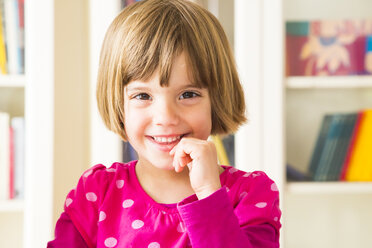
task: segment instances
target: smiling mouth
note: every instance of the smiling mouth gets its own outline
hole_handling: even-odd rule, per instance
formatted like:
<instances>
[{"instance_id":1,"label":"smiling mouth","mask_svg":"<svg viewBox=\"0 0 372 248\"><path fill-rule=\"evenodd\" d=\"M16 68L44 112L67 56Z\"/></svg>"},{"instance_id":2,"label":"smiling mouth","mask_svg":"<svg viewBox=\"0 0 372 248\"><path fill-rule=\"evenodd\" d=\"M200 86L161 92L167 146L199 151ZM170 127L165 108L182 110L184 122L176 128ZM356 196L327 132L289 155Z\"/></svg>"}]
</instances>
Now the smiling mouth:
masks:
<instances>
[{"instance_id":1,"label":"smiling mouth","mask_svg":"<svg viewBox=\"0 0 372 248\"><path fill-rule=\"evenodd\" d=\"M150 136L156 143L160 144L169 145L167 144L172 144L181 140L186 134L184 134L182 135L170 137L164 137L154 136Z\"/></svg>"}]
</instances>

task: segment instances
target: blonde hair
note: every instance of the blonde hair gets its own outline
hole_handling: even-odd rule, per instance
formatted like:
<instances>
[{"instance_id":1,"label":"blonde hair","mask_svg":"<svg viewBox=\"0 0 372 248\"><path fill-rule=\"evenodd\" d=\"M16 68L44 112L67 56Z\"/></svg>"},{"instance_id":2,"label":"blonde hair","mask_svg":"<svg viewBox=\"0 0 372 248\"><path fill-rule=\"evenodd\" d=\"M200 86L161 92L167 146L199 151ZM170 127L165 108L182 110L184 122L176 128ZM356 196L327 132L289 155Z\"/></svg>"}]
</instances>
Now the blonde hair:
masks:
<instances>
[{"instance_id":1,"label":"blonde hair","mask_svg":"<svg viewBox=\"0 0 372 248\"><path fill-rule=\"evenodd\" d=\"M222 27L216 18L209 12L198 5L187 0L142 0L125 8L113 21L107 31L102 47L99 66L97 88L97 99L99 112L106 126L112 131L118 134L122 139L126 140L124 121L124 87L133 80L145 80L150 78L157 69L159 71L160 85L167 87L173 61L180 53L185 52L186 57L192 78L197 86L208 88L211 102L212 122L211 134L227 134L235 132L241 124L246 121L244 95L238 76L232 53L226 36Z\"/></svg>"}]
</instances>

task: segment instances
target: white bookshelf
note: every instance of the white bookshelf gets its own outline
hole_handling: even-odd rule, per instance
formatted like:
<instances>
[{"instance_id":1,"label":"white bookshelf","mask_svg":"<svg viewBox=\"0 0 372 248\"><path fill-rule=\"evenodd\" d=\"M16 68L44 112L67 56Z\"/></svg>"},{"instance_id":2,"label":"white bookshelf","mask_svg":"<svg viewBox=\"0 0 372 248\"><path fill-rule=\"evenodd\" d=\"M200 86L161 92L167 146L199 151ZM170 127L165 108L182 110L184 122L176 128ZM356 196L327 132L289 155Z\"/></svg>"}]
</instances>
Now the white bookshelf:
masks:
<instances>
[{"instance_id":1,"label":"white bookshelf","mask_svg":"<svg viewBox=\"0 0 372 248\"><path fill-rule=\"evenodd\" d=\"M322 77L284 77L284 24L286 20L307 20L348 17L353 18L371 17L372 2L363 0L329 0L325 1L319 0L310 1L302 0L234 0L234 15L230 15L228 19L234 18L233 45L237 64L246 97L249 123L243 126L235 136L235 159L237 168L248 171L264 170L275 180L280 190L283 213L281 236L281 247L289 248L300 247L347 247L353 239L341 234L345 241L338 246L331 244L339 244L336 239L340 234L335 227L334 218L348 215L351 210L357 212L362 204L371 204L372 197L363 197L372 195L372 183L346 183L342 182L322 183L287 183L285 175L285 164L288 159L288 152L297 145L292 143L292 139L300 140L302 144L295 160L299 163L302 170L306 169L318 131L317 127L325 111L353 111L362 107L372 107L372 76ZM118 1L102 4L98 1L90 0L91 73L91 97L93 102L91 111L92 165L96 161L105 163L120 158L120 141L104 127L98 115L95 100L95 86L99 52L105 30L118 11ZM321 225L328 228L328 232L317 232L309 214L301 215L314 207L321 206L320 200L324 202L324 209L318 208L324 218ZM199 0L216 15L222 17L228 11L223 0ZM304 130L287 128L290 123L295 123L297 107L301 108L307 107L304 113L309 119L303 118ZM368 223L372 218L361 211L356 217L364 228L368 228ZM298 235L303 229L294 228L304 221L308 222L307 228L308 236ZM365 246L371 239L359 235L361 247ZM337 201L340 205L336 216L330 212ZM324 244L314 243L313 236L319 240L325 240ZM357 235L350 227L344 229ZM288 137L288 132L293 133L295 137ZM355 198L355 203L348 201Z\"/></svg>"},{"instance_id":2,"label":"white bookshelf","mask_svg":"<svg viewBox=\"0 0 372 248\"><path fill-rule=\"evenodd\" d=\"M0 110L9 112L11 116L23 115L25 119L25 197L21 200L8 200L0 201L0 247L30 248L37 247L46 247L46 242L52 238L52 219L53 199L52 195L53 183L53 153L54 99L54 74L53 41L54 37L53 26L53 18L54 8L53 1L44 0L36 1L25 1L24 9L25 13L25 75L0 75Z\"/></svg>"},{"instance_id":3,"label":"white bookshelf","mask_svg":"<svg viewBox=\"0 0 372 248\"><path fill-rule=\"evenodd\" d=\"M289 77L285 79L287 89L342 89L365 88L372 88L372 76L366 75L361 76L344 76L322 77Z\"/></svg>"},{"instance_id":4,"label":"white bookshelf","mask_svg":"<svg viewBox=\"0 0 372 248\"><path fill-rule=\"evenodd\" d=\"M372 194L372 182L291 182L286 184L286 191L291 194L304 195L308 194L317 195L340 194Z\"/></svg>"},{"instance_id":5,"label":"white bookshelf","mask_svg":"<svg viewBox=\"0 0 372 248\"><path fill-rule=\"evenodd\" d=\"M26 83L26 76L22 75L0 75L0 88L21 88L25 87Z\"/></svg>"},{"instance_id":6,"label":"white bookshelf","mask_svg":"<svg viewBox=\"0 0 372 248\"><path fill-rule=\"evenodd\" d=\"M369 229L372 216L363 210L363 206L372 204L372 182L293 182L285 184L284 203L286 207L284 211L286 224L285 241L286 247L296 247L304 243L309 247L349 247L354 242L353 247L368 247L372 240L369 235L364 235L360 229ZM372 107L372 76L362 76L305 77L289 77L285 79L285 116L283 116L286 126L285 142L286 146L286 161L303 171L307 169L319 130L321 119L326 113L347 112L353 112ZM370 10L372 6L370 1L359 0L355 1L345 0L338 1L332 0L323 1L317 0L311 2L300 0L283 0L283 22L297 20L363 19L372 18ZM298 230L300 223L299 218L302 214L301 222L309 223L300 231L308 233L308 237L317 237L317 240L302 236ZM348 225L342 221L350 216L354 216L352 222L358 222L358 227ZM325 217L321 220L317 219L316 215ZM344 230L338 229L339 224L343 226ZM330 230L324 233L324 229ZM305 213L314 213L314 215Z\"/></svg>"},{"instance_id":7,"label":"white bookshelf","mask_svg":"<svg viewBox=\"0 0 372 248\"><path fill-rule=\"evenodd\" d=\"M371 230L372 215L363 208L372 204L372 182L353 183L347 182L286 182L285 173L285 163L289 162L302 171L306 171L318 133L322 116L326 113L356 111L365 108L372 108L372 76L302 77L284 77L285 46L283 42L285 38L285 21L327 19L372 18L372 2L363 0L316 0L312 1L298 0L254 1L235 0L235 51L237 63L246 93L250 123L241 130L236 137L236 160L242 169L258 165L269 173L278 182L281 193L281 204L283 212L281 236L281 248L309 247L369 247L372 240L363 230ZM344 220L349 219L350 226ZM352 224L358 222L358 228Z\"/></svg>"},{"instance_id":8,"label":"white bookshelf","mask_svg":"<svg viewBox=\"0 0 372 248\"><path fill-rule=\"evenodd\" d=\"M24 210L24 201L22 200L2 200L4 201L0 201L0 213L18 212L23 212Z\"/></svg>"}]
</instances>

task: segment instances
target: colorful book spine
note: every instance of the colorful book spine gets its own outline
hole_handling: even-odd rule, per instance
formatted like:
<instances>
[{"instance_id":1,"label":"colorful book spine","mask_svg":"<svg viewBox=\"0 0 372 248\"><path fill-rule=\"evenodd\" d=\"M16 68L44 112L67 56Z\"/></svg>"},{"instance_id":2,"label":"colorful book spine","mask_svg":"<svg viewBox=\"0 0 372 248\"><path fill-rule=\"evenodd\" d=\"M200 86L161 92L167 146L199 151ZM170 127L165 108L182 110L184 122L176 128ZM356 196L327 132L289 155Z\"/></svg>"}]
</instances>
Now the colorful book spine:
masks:
<instances>
[{"instance_id":1,"label":"colorful book spine","mask_svg":"<svg viewBox=\"0 0 372 248\"><path fill-rule=\"evenodd\" d=\"M25 122L24 117L13 117L11 120L11 127L13 130L14 136L13 134L14 154L14 191L13 189L14 198L20 199L24 199L24 193L25 189L24 184L25 162L24 155L25 157Z\"/></svg>"},{"instance_id":2,"label":"colorful book spine","mask_svg":"<svg viewBox=\"0 0 372 248\"><path fill-rule=\"evenodd\" d=\"M314 181L336 181L340 180L355 181L372 181L372 155L371 151L372 143L372 110L366 110L358 113L334 114L329 114L324 116L316 144L315 145L308 171Z\"/></svg>"},{"instance_id":3,"label":"colorful book spine","mask_svg":"<svg viewBox=\"0 0 372 248\"><path fill-rule=\"evenodd\" d=\"M310 177L314 179L316 172L318 169L319 163L321 156L323 150L330 125L332 120L332 116L330 115L325 115L323 118L320 129L318 137L315 145L314 148L309 167L309 169L308 169Z\"/></svg>"},{"instance_id":4,"label":"colorful book spine","mask_svg":"<svg viewBox=\"0 0 372 248\"><path fill-rule=\"evenodd\" d=\"M220 137L218 136L213 136L211 137L216 147L218 160L219 164L225 165L229 165L230 164L229 161L227 154L222 141Z\"/></svg>"},{"instance_id":5,"label":"colorful book spine","mask_svg":"<svg viewBox=\"0 0 372 248\"><path fill-rule=\"evenodd\" d=\"M0 0L0 70L1 74L6 74L8 73L7 68L7 56L6 52L5 35L5 31L3 27L4 23L4 13L3 8L4 10L3 1L4 0Z\"/></svg>"},{"instance_id":6,"label":"colorful book spine","mask_svg":"<svg viewBox=\"0 0 372 248\"><path fill-rule=\"evenodd\" d=\"M336 115L332 115L332 119L330 125L321 154L317 168L317 169L314 176L314 180L317 181L326 181L328 172L330 169L331 164L333 159L337 154L334 152L337 150L337 146L338 140L342 130L342 122L343 116L340 114L334 114Z\"/></svg>"},{"instance_id":7,"label":"colorful book spine","mask_svg":"<svg viewBox=\"0 0 372 248\"><path fill-rule=\"evenodd\" d=\"M9 194L10 188L9 190L10 180L10 145L9 147L10 141L9 132L10 128L9 123L9 114L0 112L0 200L5 200L9 199Z\"/></svg>"},{"instance_id":8,"label":"colorful book spine","mask_svg":"<svg viewBox=\"0 0 372 248\"><path fill-rule=\"evenodd\" d=\"M352 148L351 155L347 171L346 172L345 179L348 181L372 181L372 154L371 150L372 146L372 109L364 111L364 117L360 125L361 125L354 145Z\"/></svg>"},{"instance_id":9,"label":"colorful book spine","mask_svg":"<svg viewBox=\"0 0 372 248\"><path fill-rule=\"evenodd\" d=\"M346 173L350 164L350 161L353 149L355 145L357 138L358 137L361 124L364 117L364 111L361 111L357 113L357 117L356 122L353 129L351 136L350 141L347 148L345 159L344 159L340 175L339 176L339 180L344 181L346 180Z\"/></svg>"},{"instance_id":10,"label":"colorful book spine","mask_svg":"<svg viewBox=\"0 0 372 248\"><path fill-rule=\"evenodd\" d=\"M342 116L342 129L339 138L338 138L335 152L335 156L333 158L331 163L330 168L326 176L326 181L338 181L344 161L346 157L348 145L350 142L352 135L356 122L358 115L357 113L354 113L350 114L346 114Z\"/></svg>"}]
</instances>

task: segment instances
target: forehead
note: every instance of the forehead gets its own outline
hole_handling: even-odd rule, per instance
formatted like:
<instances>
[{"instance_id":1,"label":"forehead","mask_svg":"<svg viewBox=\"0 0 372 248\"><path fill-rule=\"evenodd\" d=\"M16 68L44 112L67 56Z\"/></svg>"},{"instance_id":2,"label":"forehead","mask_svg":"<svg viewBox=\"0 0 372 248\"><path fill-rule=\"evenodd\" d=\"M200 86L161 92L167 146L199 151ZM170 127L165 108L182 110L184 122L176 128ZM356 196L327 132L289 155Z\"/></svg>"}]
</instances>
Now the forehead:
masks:
<instances>
[{"instance_id":1,"label":"forehead","mask_svg":"<svg viewBox=\"0 0 372 248\"><path fill-rule=\"evenodd\" d=\"M166 86L169 87L196 87L201 88L193 79L193 75L190 70L190 67L186 59L185 53L182 53L175 57L171 66L170 74L167 83L165 84L161 82L161 74L158 69L147 79L142 79L134 80L130 81L126 87L129 90L140 87L144 87L149 86L148 84L156 86L158 85L162 87Z\"/></svg>"}]
</instances>

